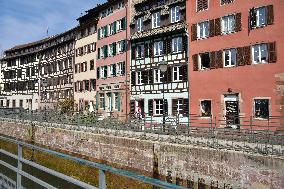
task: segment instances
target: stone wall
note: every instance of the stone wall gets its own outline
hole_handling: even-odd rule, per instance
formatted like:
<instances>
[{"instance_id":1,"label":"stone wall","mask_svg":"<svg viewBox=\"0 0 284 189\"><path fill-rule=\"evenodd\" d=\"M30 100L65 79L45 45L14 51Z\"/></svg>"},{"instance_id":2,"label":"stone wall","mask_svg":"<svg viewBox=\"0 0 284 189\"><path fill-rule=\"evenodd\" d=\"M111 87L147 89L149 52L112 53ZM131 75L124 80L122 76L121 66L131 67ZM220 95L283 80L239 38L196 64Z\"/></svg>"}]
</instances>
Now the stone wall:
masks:
<instances>
[{"instance_id":1,"label":"stone wall","mask_svg":"<svg viewBox=\"0 0 284 189\"><path fill-rule=\"evenodd\" d=\"M35 143L57 149L80 155L89 159L105 163L116 167L123 168L159 178L181 183L185 186L192 186L202 188L203 184L217 188L284 188L284 157L265 156L234 151L209 149L196 146L176 144L146 140L100 134L53 127L34 125L35 126L25 123L21 123L2 121L0 124L0 133L6 135L29 141L33 138Z\"/></svg>"}]
</instances>

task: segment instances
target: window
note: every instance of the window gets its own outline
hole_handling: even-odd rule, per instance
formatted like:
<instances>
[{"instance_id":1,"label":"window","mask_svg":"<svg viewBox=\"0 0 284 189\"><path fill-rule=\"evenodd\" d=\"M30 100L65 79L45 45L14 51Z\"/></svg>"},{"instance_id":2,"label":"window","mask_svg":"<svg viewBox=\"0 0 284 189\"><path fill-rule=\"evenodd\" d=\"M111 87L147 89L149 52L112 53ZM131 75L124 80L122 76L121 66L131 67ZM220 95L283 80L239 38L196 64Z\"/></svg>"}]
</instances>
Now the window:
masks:
<instances>
[{"instance_id":1,"label":"window","mask_svg":"<svg viewBox=\"0 0 284 189\"><path fill-rule=\"evenodd\" d=\"M182 67L180 66L174 66L173 69L173 81L182 81L183 78L181 77L183 77L182 72Z\"/></svg>"},{"instance_id":2,"label":"window","mask_svg":"<svg viewBox=\"0 0 284 189\"><path fill-rule=\"evenodd\" d=\"M208 52L204 53L199 54L199 58L200 68L202 70L206 69L210 69L210 53Z\"/></svg>"},{"instance_id":3,"label":"window","mask_svg":"<svg viewBox=\"0 0 284 189\"><path fill-rule=\"evenodd\" d=\"M263 63L267 63L268 61L268 51L267 44L257 44L259 45L255 45L252 47L253 51L253 62L256 64Z\"/></svg>"},{"instance_id":4,"label":"window","mask_svg":"<svg viewBox=\"0 0 284 189\"><path fill-rule=\"evenodd\" d=\"M178 99L177 102L177 114L183 114L184 113L183 104L183 99Z\"/></svg>"},{"instance_id":5,"label":"window","mask_svg":"<svg viewBox=\"0 0 284 189\"><path fill-rule=\"evenodd\" d=\"M99 106L101 109L105 107L105 98L104 94L99 94Z\"/></svg>"},{"instance_id":6,"label":"window","mask_svg":"<svg viewBox=\"0 0 284 189\"><path fill-rule=\"evenodd\" d=\"M198 23L197 28L197 35L198 39L207 38L209 35L209 21L203 21L205 22Z\"/></svg>"},{"instance_id":7,"label":"window","mask_svg":"<svg viewBox=\"0 0 284 189\"><path fill-rule=\"evenodd\" d=\"M221 0L221 5L229 4L234 2L234 0Z\"/></svg>"},{"instance_id":8,"label":"window","mask_svg":"<svg viewBox=\"0 0 284 189\"><path fill-rule=\"evenodd\" d=\"M117 74L123 76L121 75L125 75L125 62L121 62L117 64L118 69L117 70Z\"/></svg>"},{"instance_id":9,"label":"window","mask_svg":"<svg viewBox=\"0 0 284 189\"><path fill-rule=\"evenodd\" d=\"M2 99L0 102L0 107L3 107L4 105L4 101Z\"/></svg>"},{"instance_id":10,"label":"window","mask_svg":"<svg viewBox=\"0 0 284 189\"><path fill-rule=\"evenodd\" d=\"M223 17L222 18L222 32L223 34L227 34L231 33L235 31L235 15L231 15Z\"/></svg>"},{"instance_id":11,"label":"window","mask_svg":"<svg viewBox=\"0 0 284 189\"><path fill-rule=\"evenodd\" d=\"M19 103L19 107L23 108L23 100L20 100Z\"/></svg>"},{"instance_id":12,"label":"window","mask_svg":"<svg viewBox=\"0 0 284 189\"><path fill-rule=\"evenodd\" d=\"M160 12L155 12L157 13L153 13L152 16L152 28L156 28L160 27Z\"/></svg>"},{"instance_id":13,"label":"window","mask_svg":"<svg viewBox=\"0 0 284 189\"><path fill-rule=\"evenodd\" d=\"M94 70L95 68L94 60L91 60L90 63L90 70Z\"/></svg>"},{"instance_id":14,"label":"window","mask_svg":"<svg viewBox=\"0 0 284 189\"><path fill-rule=\"evenodd\" d=\"M211 100L202 100L200 103L201 116L204 117L210 117L211 115Z\"/></svg>"},{"instance_id":15,"label":"window","mask_svg":"<svg viewBox=\"0 0 284 189\"><path fill-rule=\"evenodd\" d=\"M107 66L102 66L100 69L100 78L107 78Z\"/></svg>"},{"instance_id":16,"label":"window","mask_svg":"<svg viewBox=\"0 0 284 189\"><path fill-rule=\"evenodd\" d=\"M141 17L137 19L137 30L138 32L142 32L143 30L143 17Z\"/></svg>"},{"instance_id":17,"label":"window","mask_svg":"<svg viewBox=\"0 0 284 189\"><path fill-rule=\"evenodd\" d=\"M180 7L178 6L174 7L172 7L171 10L171 23L179 22L180 20Z\"/></svg>"},{"instance_id":18,"label":"window","mask_svg":"<svg viewBox=\"0 0 284 189\"><path fill-rule=\"evenodd\" d=\"M6 103L6 107L10 107L10 100L7 100Z\"/></svg>"},{"instance_id":19,"label":"window","mask_svg":"<svg viewBox=\"0 0 284 189\"><path fill-rule=\"evenodd\" d=\"M177 53L182 52L182 37L176 37L178 38L173 38L172 41L172 53Z\"/></svg>"},{"instance_id":20,"label":"window","mask_svg":"<svg viewBox=\"0 0 284 189\"><path fill-rule=\"evenodd\" d=\"M126 28L126 17L122 18L122 19L117 21L117 27L118 31L125 30Z\"/></svg>"},{"instance_id":21,"label":"window","mask_svg":"<svg viewBox=\"0 0 284 189\"><path fill-rule=\"evenodd\" d=\"M16 107L16 100L12 100L12 106L13 108Z\"/></svg>"},{"instance_id":22,"label":"window","mask_svg":"<svg viewBox=\"0 0 284 189\"><path fill-rule=\"evenodd\" d=\"M269 99L254 99L254 114L255 118L257 118L268 119L269 115Z\"/></svg>"},{"instance_id":23,"label":"window","mask_svg":"<svg viewBox=\"0 0 284 189\"><path fill-rule=\"evenodd\" d=\"M208 9L208 0L197 0L197 12L200 11Z\"/></svg>"},{"instance_id":24,"label":"window","mask_svg":"<svg viewBox=\"0 0 284 189\"><path fill-rule=\"evenodd\" d=\"M160 100L155 100L155 115L163 115L163 109L164 103L163 105L163 100L158 99Z\"/></svg>"},{"instance_id":25,"label":"window","mask_svg":"<svg viewBox=\"0 0 284 189\"><path fill-rule=\"evenodd\" d=\"M162 73L159 69L155 69L157 70L154 70L154 83L161 83L162 81L163 75L162 77Z\"/></svg>"},{"instance_id":26,"label":"window","mask_svg":"<svg viewBox=\"0 0 284 189\"><path fill-rule=\"evenodd\" d=\"M140 71L138 72L136 72L136 84L139 85L143 84L142 81L142 72Z\"/></svg>"},{"instance_id":27,"label":"window","mask_svg":"<svg viewBox=\"0 0 284 189\"><path fill-rule=\"evenodd\" d=\"M118 3L118 8L116 9L120 9L124 8L125 5L123 1Z\"/></svg>"},{"instance_id":28,"label":"window","mask_svg":"<svg viewBox=\"0 0 284 189\"><path fill-rule=\"evenodd\" d=\"M108 77L113 77L114 76L114 72L113 65L109 65L108 68Z\"/></svg>"},{"instance_id":29,"label":"window","mask_svg":"<svg viewBox=\"0 0 284 189\"><path fill-rule=\"evenodd\" d=\"M114 109L118 110L119 102L119 93L114 93Z\"/></svg>"},{"instance_id":30,"label":"window","mask_svg":"<svg viewBox=\"0 0 284 189\"><path fill-rule=\"evenodd\" d=\"M229 67L236 66L236 49L227 49L229 50L224 50L224 59L223 57L224 63L224 67Z\"/></svg>"},{"instance_id":31,"label":"window","mask_svg":"<svg viewBox=\"0 0 284 189\"><path fill-rule=\"evenodd\" d=\"M262 7L254 9L254 13L256 21L255 26L258 27L265 26L267 23L266 7Z\"/></svg>"},{"instance_id":32,"label":"window","mask_svg":"<svg viewBox=\"0 0 284 189\"><path fill-rule=\"evenodd\" d=\"M126 48L126 41L124 40L117 42L117 51L118 53L122 53L125 52Z\"/></svg>"},{"instance_id":33,"label":"window","mask_svg":"<svg viewBox=\"0 0 284 189\"><path fill-rule=\"evenodd\" d=\"M157 56L161 56L163 53L163 41L158 41L160 42L155 42L154 45L154 55Z\"/></svg>"},{"instance_id":34,"label":"window","mask_svg":"<svg viewBox=\"0 0 284 189\"><path fill-rule=\"evenodd\" d=\"M144 58L144 51L145 53L144 45L138 45L137 47L136 54L136 58Z\"/></svg>"}]
</instances>

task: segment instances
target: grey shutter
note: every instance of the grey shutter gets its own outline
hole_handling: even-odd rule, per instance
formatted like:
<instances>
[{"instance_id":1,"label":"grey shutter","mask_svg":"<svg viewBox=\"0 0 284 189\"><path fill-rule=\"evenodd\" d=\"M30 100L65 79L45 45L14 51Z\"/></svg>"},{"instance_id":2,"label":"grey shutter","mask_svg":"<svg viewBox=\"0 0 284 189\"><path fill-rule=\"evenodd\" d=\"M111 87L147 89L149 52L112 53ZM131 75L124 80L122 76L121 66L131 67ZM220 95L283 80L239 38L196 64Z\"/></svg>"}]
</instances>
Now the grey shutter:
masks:
<instances>
[{"instance_id":1,"label":"grey shutter","mask_svg":"<svg viewBox=\"0 0 284 189\"><path fill-rule=\"evenodd\" d=\"M187 37L188 36L184 35L182 37L182 50L183 52L187 52Z\"/></svg>"},{"instance_id":2,"label":"grey shutter","mask_svg":"<svg viewBox=\"0 0 284 189\"><path fill-rule=\"evenodd\" d=\"M153 73L153 69L149 69L151 70L148 70L148 74L149 82L150 84L154 83Z\"/></svg>"},{"instance_id":3,"label":"grey shutter","mask_svg":"<svg viewBox=\"0 0 284 189\"><path fill-rule=\"evenodd\" d=\"M134 114L135 112L135 102L136 101L132 100L130 102L130 114Z\"/></svg>"},{"instance_id":4,"label":"grey shutter","mask_svg":"<svg viewBox=\"0 0 284 189\"><path fill-rule=\"evenodd\" d=\"M255 9L253 8L251 9L250 10L249 18L250 24L249 22L250 28L250 30L254 27L256 26L256 16Z\"/></svg>"},{"instance_id":5,"label":"grey shutter","mask_svg":"<svg viewBox=\"0 0 284 189\"><path fill-rule=\"evenodd\" d=\"M189 117L189 100L188 99L184 99L183 102L183 116L185 117Z\"/></svg>"},{"instance_id":6,"label":"grey shutter","mask_svg":"<svg viewBox=\"0 0 284 189\"><path fill-rule=\"evenodd\" d=\"M148 71L146 70L144 70L141 72L142 76L142 83L144 84L148 84Z\"/></svg>"},{"instance_id":7,"label":"grey shutter","mask_svg":"<svg viewBox=\"0 0 284 189\"><path fill-rule=\"evenodd\" d=\"M185 82L189 81L188 80L188 66L186 65L182 65L181 70L182 68L183 80Z\"/></svg>"},{"instance_id":8,"label":"grey shutter","mask_svg":"<svg viewBox=\"0 0 284 189\"><path fill-rule=\"evenodd\" d=\"M131 85L134 86L136 82L136 73L137 72L133 71L131 73Z\"/></svg>"},{"instance_id":9,"label":"grey shutter","mask_svg":"<svg viewBox=\"0 0 284 189\"><path fill-rule=\"evenodd\" d=\"M172 99L172 115L175 116L176 116L178 112L177 113L177 109L178 99Z\"/></svg>"},{"instance_id":10,"label":"grey shutter","mask_svg":"<svg viewBox=\"0 0 284 189\"><path fill-rule=\"evenodd\" d=\"M131 57L133 61L136 57L136 47L134 47L136 46L132 47L131 53Z\"/></svg>"},{"instance_id":11,"label":"grey shutter","mask_svg":"<svg viewBox=\"0 0 284 189\"><path fill-rule=\"evenodd\" d=\"M168 83L172 82L172 71L173 67L172 66L168 66L167 70L166 74L167 72L167 77L166 78Z\"/></svg>"}]
</instances>

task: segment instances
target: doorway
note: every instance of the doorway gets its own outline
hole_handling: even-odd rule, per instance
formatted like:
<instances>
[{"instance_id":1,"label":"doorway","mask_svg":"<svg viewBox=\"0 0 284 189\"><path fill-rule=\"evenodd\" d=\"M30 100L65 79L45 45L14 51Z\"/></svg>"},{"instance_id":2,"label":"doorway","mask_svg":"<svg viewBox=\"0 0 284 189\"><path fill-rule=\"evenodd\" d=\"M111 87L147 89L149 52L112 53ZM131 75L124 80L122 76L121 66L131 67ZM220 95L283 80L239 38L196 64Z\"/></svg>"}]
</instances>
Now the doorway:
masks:
<instances>
[{"instance_id":1,"label":"doorway","mask_svg":"<svg viewBox=\"0 0 284 189\"><path fill-rule=\"evenodd\" d=\"M226 123L226 127L230 128L239 129L240 125L239 110L239 94L228 94L224 95L225 115Z\"/></svg>"}]
</instances>

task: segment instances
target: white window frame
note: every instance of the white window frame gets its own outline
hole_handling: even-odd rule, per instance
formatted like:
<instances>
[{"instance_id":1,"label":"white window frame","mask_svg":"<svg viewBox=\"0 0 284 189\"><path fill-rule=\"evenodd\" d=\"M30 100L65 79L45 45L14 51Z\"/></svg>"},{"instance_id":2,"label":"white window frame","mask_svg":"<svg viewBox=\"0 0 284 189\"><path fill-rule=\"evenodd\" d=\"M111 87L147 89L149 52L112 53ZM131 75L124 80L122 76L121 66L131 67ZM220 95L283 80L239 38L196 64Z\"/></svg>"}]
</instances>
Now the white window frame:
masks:
<instances>
[{"instance_id":1,"label":"white window frame","mask_svg":"<svg viewBox=\"0 0 284 189\"><path fill-rule=\"evenodd\" d=\"M180 7L181 6L174 6L176 7L172 7L171 10L171 23L179 22L181 20Z\"/></svg>"},{"instance_id":2,"label":"white window frame","mask_svg":"<svg viewBox=\"0 0 284 189\"><path fill-rule=\"evenodd\" d=\"M117 31L121 31L122 29L122 20L118 20L117 22L116 20L117 26Z\"/></svg>"},{"instance_id":3,"label":"white window frame","mask_svg":"<svg viewBox=\"0 0 284 189\"><path fill-rule=\"evenodd\" d=\"M236 58L237 50L234 48L230 49L225 49L223 52L223 66L226 67L233 67L237 66L237 61L236 63L237 59ZM230 64L226 65L226 55L227 51L229 55L229 63ZM232 61L233 59L235 62L235 63L233 66ZM233 52L234 50L234 54Z\"/></svg>"},{"instance_id":4,"label":"white window frame","mask_svg":"<svg viewBox=\"0 0 284 189\"><path fill-rule=\"evenodd\" d=\"M113 77L114 75L113 70L113 66L112 65L108 65L108 77Z\"/></svg>"},{"instance_id":5,"label":"white window frame","mask_svg":"<svg viewBox=\"0 0 284 189\"><path fill-rule=\"evenodd\" d=\"M235 32L236 22L236 18L234 14L230 15L229 15L222 17L221 22L222 34L229 34Z\"/></svg>"},{"instance_id":6,"label":"white window frame","mask_svg":"<svg viewBox=\"0 0 284 189\"><path fill-rule=\"evenodd\" d=\"M162 70L157 69L154 69L154 73L153 71L154 77L153 76L154 80L154 83L161 83L162 82L163 74L161 71Z\"/></svg>"},{"instance_id":7,"label":"white window frame","mask_svg":"<svg viewBox=\"0 0 284 189\"><path fill-rule=\"evenodd\" d=\"M178 53L182 52L182 37L174 37L176 38L172 38L172 53Z\"/></svg>"},{"instance_id":8,"label":"white window frame","mask_svg":"<svg viewBox=\"0 0 284 189\"><path fill-rule=\"evenodd\" d=\"M144 52L145 54L145 48L143 44L139 44L141 45L137 45L136 52L136 58L141 59L139 58L144 58L145 56ZM140 51L140 55L139 53Z\"/></svg>"},{"instance_id":9,"label":"white window frame","mask_svg":"<svg viewBox=\"0 0 284 189\"><path fill-rule=\"evenodd\" d=\"M160 23L161 21L160 16L161 16L160 12L156 12L152 14L152 29L160 27Z\"/></svg>"},{"instance_id":10,"label":"white window frame","mask_svg":"<svg viewBox=\"0 0 284 189\"><path fill-rule=\"evenodd\" d=\"M106 103L105 100L105 94L101 93L99 95L99 107L100 109L104 109L104 104Z\"/></svg>"},{"instance_id":11,"label":"white window frame","mask_svg":"<svg viewBox=\"0 0 284 189\"><path fill-rule=\"evenodd\" d=\"M124 40L120 41L118 41L117 44L117 53L122 53L125 52L121 50L124 49L122 47L124 43Z\"/></svg>"},{"instance_id":12,"label":"white window frame","mask_svg":"<svg viewBox=\"0 0 284 189\"><path fill-rule=\"evenodd\" d=\"M266 7L257 7L259 8L255 8L254 10L256 14L256 27L260 27L268 25L267 24L267 12ZM260 10L264 10L264 23L261 23L260 25Z\"/></svg>"},{"instance_id":13,"label":"white window frame","mask_svg":"<svg viewBox=\"0 0 284 189\"><path fill-rule=\"evenodd\" d=\"M212 116L212 99L201 99L200 101L199 99L200 113L200 117L203 118L210 118ZM202 116L202 110L203 112L202 107L202 102L205 101L210 101L210 114L211 116Z\"/></svg>"},{"instance_id":14,"label":"white window frame","mask_svg":"<svg viewBox=\"0 0 284 189\"><path fill-rule=\"evenodd\" d=\"M263 44L257 44L252 46L252 51L253 63L256 64L268 63L268 45L265 43L261 43ZM262 51L261 47L266 47L264 48L266 51L266 60L261 60L262 54L263 51ZM257 50L258 54L258 59L259 60L255 61L255 50Z\"/></svg>"},{"instance_id":15,"label":"white window frame","mask_svg":"<svg viewBox=\"0 0 284 189\"><path fill-rule=\"evenodd\" d=\"M197 38L200 39L204 39L209 37L209 22L207 19L206 21L200 22L197 24ZM202 30L203 30L202 33L202 35L200 35L201 31ZM207 25L207 27L204 26ZM206 31L207 28L207 33Z\"/></svg>"},{"instance_id":16,"label":"white window frame","mask_svg":"<svg viewBox=\"0 0 284 189\"><path fill-rule=\"evenodd\" d=\"M137 32L142 32L143 30L143 17L139 17L137 20Z\"/></svg>"},{"instance_id":17,"label":"white window frame","mask_svg":"<svg viewBox=\"0 0 284 189\"><path fill-rule=\"evenodd\" d=\"M158 42L154 42L154 56L162 56L163 54L163 44L164 46L163 41L156 41Z\"/></svg>"},{"instance_id":18,"label":"white window frame","mask_svg":"<svg viewBox=\"0 0 284 189\"><path fill-rule=\"evenodd\" d=\"M178 99L177 104L177 114L180 115L181 115L180 111L183 112L184 110L183 109L184 103L183 105L184 100L182 99Z\"/></svg>"},{"instance_id":19,"label":"white window frame","mask_svg":"<svg viewBox=\"0 0 284 189\"><path fill-rule=\"evenodd\" d=\"M137 71L139 72L135 72L137 73L136 76L136 85L142 85L143 84L142 79L142 72L141 71Z\"/></svg>"},{"instance_id":20,"label":"white window frame","mask_svg":"<svg viewBox=\"0 0 284 189\"><path fill-rule=\"evenodd\" d=\"M256 104L255 105L257 99L258 100L268 100L268 116L270 116L271 112L271 98L269 97L257 97L253 98L253 115L254 119L265 120L267 120L267 118L256 117L255 115L256 111L256 106L255 108Z\"/></svg>"},{"instance_id":21,"label":"white window frame","mask_svg":"<svg viewBox=\"0 0 284 189\"><path fill-rule=\"evenodd\" d=\"M164 109L164 106L163 108L164 104L163 99L155 99L154 102L154 112L155 114L154 115L158 116L163 115L164 111L163 113ZM158 105L158 109L157 107Z\"/></svg>"},{"instance_id":22,"label":"white window frame","mask_svg":"<svg viewBox=\"0 0 284 189\"><path fill-rule=\"evenodd\" d=\"M182 77L183 77L182 73L180 73L182 70L181 71L182 67L180 66L173 66L173 70L172 74L173 72L172 80L173 82L177 82L182 81ZM176 80L175 78L175 74L177 78Z\"/></svg>"},{"instance_id":23,"label":"white window frame","mask_svg":"<svg viewBox=\"0 0 284 189\"><path fill-rule=\"evenodd\" d=\"M113 99L113 109L118 110L118 102L115 101L118 100L118 95L119 97L118 92L114 92L113 95L114 93L113 97L112 101Z\"/></svg>"},{"instance_id":24,"label":"white window frame","mask_svg":"<svg viewBox=\"0 0 284 189\"><path fill-rule=\"evenodd\" d=\"M123 67L123 63L125 62L120 62L118 63L117 64L117 75L122 75Z\"/></svg>"}]
</instances>

